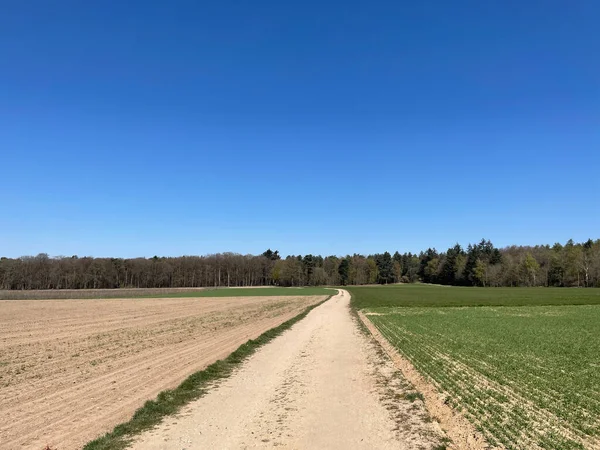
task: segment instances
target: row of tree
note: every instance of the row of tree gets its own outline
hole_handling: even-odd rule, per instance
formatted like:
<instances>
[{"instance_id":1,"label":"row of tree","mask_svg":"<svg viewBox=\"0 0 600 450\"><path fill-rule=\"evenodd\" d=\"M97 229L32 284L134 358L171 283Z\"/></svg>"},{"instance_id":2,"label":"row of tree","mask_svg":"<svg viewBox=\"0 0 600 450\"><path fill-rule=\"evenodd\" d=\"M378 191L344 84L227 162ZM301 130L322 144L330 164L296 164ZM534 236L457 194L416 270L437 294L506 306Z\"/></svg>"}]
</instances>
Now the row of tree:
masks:
<instances>
[{"instance_id":1,"label":"row of tree","mask_svg":"<svg viewBox=\"0 0 600 450\"><path fill-rule=\"evenodd\" d=\"M421 255L418 277L425 282L454 285L497 286L517 286L600 287L600 240L574 243L571 239L564 245L557 243L552 246L547 245L537 246L512 246L501 249L495 248L490 241L483 240L478 244L468 246L466 250L457 245L440 254L431 248Z\"/></svg>"},{"instance_id":2,"label":"row of tree","mask_svg":"<svg viewBox=\"0 0 600 450\"><path fill-rule=\"evenodd\" d=\"M282 258L277 251L268 250L260 255L245 255L228 253L200 256L137 258L50 257L46 254L16 258L0 258L0 289L87 289L133 287L141 288L276 285L284 286L382 284L419 281L439 284L473 286L563 286L600 287L600 240L575 243L571 240L564 245L542 246L514 246L498 249L487 239L463 249L458 243L443 253L431 248L418 254L396 252L392 255L388 252L366 256L357 254L340 257L336 256L294 255Z\"/></svg>"}]
</instances>

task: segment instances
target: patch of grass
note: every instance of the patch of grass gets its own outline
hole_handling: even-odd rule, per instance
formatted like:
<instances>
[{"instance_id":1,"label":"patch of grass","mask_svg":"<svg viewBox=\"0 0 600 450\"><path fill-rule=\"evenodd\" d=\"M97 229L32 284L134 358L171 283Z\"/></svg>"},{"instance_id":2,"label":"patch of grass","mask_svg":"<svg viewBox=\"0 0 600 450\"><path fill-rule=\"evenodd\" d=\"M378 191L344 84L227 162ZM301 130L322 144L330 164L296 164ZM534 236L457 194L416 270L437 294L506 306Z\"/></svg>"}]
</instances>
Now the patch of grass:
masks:
<instances>
[{"instance_id":1,"label":"patch of grass","mask_svg":"<svg viewBox=\"0 0 600 450\"><path fill-rule=\"evenodd\" d=\"M85 445L83 450L116 450L126 448L134 436L159 424L164 417L177 413L183 406L205 394L213 383L230 376L237 367L260 347L273 339L302 319L313 309L329 299L308 307L305 311L278 326L267 331L254 340L250 340L243 344L226 358L215 362L204 369L193 374L181 383L177 388L161 392L155 400L148 401L139 409L135 413L131 420L115 427L113 431Z\"/></svg>"},{"instance_id":2,"label":"patch of grass","mask_svg":"<svg viewBox=\"0 0 600 450\"><path fill-rule=\"evenodd\" d=\"M417 400L418 399L422 401L424 401L424 399L423 395L419 392L415 392L410 392L406 393L403 395L404 399L409 400L407 401L413 402Z\"/></svg>"},{"instance_id":3,"label":"patch of grass","mask_svg":"<svg viewBox=\"0 0 600 450\"><path fill-rule=\"evenodd\" d=\"M485 288L445 286L418 284L408 284L404 285L376 286L344 286L352 295L352 306L359 309L382 307L413 307L417 306L428 307L477 306L524 306L547 305L575 305L600 304L600 288Z\"/></svg>"},{"instance_id":4,"label":"patch of grass","mask_svg":"<svg viewBox=\"0 0 600 450\"><path fill-rule=\"evenodd\" d=\"M188 291L159 295L151 295L146 298L167 298L190 297L240 297L263 296L300 296L323 295L333 295L337 292L335 289L316 287L287 288L283 287L260 287L258 288L225 288L209 289L201 291Z\"/></svg>"}]
</instances>

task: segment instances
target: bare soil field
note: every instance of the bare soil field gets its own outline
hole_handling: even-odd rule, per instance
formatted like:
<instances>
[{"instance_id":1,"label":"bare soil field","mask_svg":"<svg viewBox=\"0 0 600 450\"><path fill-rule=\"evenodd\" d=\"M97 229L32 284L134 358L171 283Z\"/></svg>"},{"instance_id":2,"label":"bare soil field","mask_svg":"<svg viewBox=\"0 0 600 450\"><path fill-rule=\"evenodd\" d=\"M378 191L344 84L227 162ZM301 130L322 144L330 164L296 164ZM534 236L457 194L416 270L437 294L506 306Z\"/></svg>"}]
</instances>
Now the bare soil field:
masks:
<instances>
[{"instance_id":1,"label":"bare soil field","mask_svg":"<svg viewBox=\"0 0 600 450\"><path fill-rule=\"evenodd\" d=\"M2 449L41 449L48 445L54 449L63 450L80 448L88 441L110 430L117 424L129 419L136 409L163 390L175 387L192 373L229 354L240 345L302 312L306 307L324 300L327 296L287 296L283 297L253 297L83 300L0 301L0 445Z\"/></svg>"}]
</instances>

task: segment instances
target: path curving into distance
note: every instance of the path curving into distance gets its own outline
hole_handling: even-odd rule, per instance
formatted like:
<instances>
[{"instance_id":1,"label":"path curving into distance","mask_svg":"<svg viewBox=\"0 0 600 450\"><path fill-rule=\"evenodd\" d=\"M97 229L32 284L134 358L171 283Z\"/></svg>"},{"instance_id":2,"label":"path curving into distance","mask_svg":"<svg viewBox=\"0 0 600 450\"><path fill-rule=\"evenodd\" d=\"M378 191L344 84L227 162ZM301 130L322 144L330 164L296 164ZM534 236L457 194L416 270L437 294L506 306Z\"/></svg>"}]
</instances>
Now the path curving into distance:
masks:
<instances>
[{"instance_id":1,"label":"path curving into distance","mask_svg":"<svg viewBox=\"0 0 600 450\"><path fill-rule=\"evenodd\" d=\"M228 449L260 448L329 449L403 449L432 448L439 443L442 435L436 423L430 421L422 403L397 399L411 387L395 370L393 364L377 351L377 345L361 331L349 308L350 294L341 289L339 294L310 312L306 318L256 352L230 377L211 389L208 394L184 408L179 415L167 418L158 427L139 436L131 447L138 450L219 448Z\"/></svg>"}]
</instances>

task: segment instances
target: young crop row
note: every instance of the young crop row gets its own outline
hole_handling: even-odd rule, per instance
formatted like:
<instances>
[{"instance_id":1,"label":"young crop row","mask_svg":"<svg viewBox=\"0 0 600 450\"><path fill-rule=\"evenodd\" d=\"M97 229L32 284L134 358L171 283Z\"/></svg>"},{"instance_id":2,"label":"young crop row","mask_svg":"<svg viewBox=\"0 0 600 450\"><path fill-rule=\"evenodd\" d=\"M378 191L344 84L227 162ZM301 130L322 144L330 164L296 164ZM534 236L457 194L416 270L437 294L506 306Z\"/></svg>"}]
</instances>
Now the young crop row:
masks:
<instances>
[{"instance_id":1,"label":"young crop row","mask_svg":"<svg viewBox=\"0 0 600 450\"><path fill-rule=\"evenodd\" d=\"M416 308L380 309L378 315L369 315L370 319L385 337L425 376L447 397L447 403L459 410L477 426L491 444L500 444L510 449L573 449L600 448L600 334L598 330L600 306L552 306L550 307Z\"/></svg>"}]
</instances>

